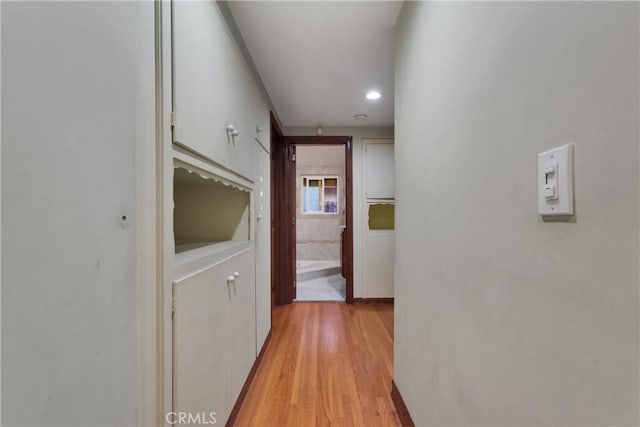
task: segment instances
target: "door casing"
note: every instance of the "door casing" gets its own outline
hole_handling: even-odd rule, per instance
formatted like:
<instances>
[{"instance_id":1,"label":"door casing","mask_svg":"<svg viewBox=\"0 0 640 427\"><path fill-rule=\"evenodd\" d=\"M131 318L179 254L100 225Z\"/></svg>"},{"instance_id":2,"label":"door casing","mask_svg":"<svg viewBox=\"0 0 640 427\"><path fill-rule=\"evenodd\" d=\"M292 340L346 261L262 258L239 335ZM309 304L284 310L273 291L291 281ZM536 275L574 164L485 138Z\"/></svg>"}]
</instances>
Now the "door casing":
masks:
<instances>
[{"instance_id":1,"label":"door casing","mask_svg":"<svg viewBox=\"0 0 640 427\"><path fill-rule=\"evenodd\" d=\"M353 303L353 179L352 136L288 136L284 137L273 134L274 127L272 118L272 246L272 262L273 304L278 305L291 303L295 296L296 260L296 182L294 157L295 153L295 147L301 145L345 145L346 226L345 233L345 266L343 266L346 280L346 288L345 303Z\"/></svg>"}]
</instances>

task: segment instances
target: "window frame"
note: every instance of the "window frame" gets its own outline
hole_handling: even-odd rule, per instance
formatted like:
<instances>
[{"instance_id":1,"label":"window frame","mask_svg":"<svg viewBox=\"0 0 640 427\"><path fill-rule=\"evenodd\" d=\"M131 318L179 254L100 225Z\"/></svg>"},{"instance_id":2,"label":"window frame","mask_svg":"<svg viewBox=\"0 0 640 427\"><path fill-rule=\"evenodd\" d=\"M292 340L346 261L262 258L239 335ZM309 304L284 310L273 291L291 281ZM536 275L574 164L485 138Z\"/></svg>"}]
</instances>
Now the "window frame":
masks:
<instances>
[{"instance_id":1,"label":"window frame","mask_svg":"<svg viewBox=\"0 0 640 427\"><path fill-rule=\"evenodd\" d=\"M313 174L304 174L300 176L300 212L304 215L338 215L340 212L339 176L334 174L325 175ZM308 184L311 180L316 181L321 181L321 190L319 194L320 199L319 203L320 211L305 211L305 206L309 206L308 201L309 192L304 190L310 188ZM334 212L325 212L326 191L327 189L326 180L335 180L336 185L327 188L335 188L335 196L336 208ZM305 181L306 180L307 184L305 187Z\"/></svg>"}]
</instances>

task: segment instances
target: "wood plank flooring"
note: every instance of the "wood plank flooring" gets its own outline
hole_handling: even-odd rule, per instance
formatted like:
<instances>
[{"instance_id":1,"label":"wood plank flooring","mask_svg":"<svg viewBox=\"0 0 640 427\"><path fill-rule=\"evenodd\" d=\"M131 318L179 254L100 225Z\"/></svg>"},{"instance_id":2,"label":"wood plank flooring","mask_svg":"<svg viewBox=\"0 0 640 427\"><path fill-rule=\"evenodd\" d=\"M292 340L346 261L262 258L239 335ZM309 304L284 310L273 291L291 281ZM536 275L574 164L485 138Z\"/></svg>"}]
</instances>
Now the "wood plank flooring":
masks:
<instances>
[{"instance_id":1,"label":"wood plank flooring","mask_svg":"<svg viewBox=\"0 0 640 427\"><path fill-rule=\"evenodd\" d=\"M390 395L393 364L393 304L348 304L329 302L298 302L274 308L272 337L236 421L235 426L283 426L287 425L308 426L331 425L400 426Z\"/></svg>"}]
</instances>

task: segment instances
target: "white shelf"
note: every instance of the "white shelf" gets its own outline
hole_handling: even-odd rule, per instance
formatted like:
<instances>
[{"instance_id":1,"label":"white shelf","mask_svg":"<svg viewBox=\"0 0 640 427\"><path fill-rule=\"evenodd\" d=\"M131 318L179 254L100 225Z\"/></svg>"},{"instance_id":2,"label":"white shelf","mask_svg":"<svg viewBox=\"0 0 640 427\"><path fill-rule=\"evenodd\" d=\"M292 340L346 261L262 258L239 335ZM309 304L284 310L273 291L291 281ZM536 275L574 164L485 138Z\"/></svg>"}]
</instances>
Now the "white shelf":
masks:
<instances>
[{"instance_id":1,"label":"white shelf","mask_svg":"<svg viewBox=\"0 0 640 427\"><path fill-rule=\"evenodd\" d=\"M255 246L253 241L227 241L215 243L176 254L174 260L174 281L179 281L190 275L215 266L238 254L243 253L254 248Z\"/></svg>"}]
</instances>

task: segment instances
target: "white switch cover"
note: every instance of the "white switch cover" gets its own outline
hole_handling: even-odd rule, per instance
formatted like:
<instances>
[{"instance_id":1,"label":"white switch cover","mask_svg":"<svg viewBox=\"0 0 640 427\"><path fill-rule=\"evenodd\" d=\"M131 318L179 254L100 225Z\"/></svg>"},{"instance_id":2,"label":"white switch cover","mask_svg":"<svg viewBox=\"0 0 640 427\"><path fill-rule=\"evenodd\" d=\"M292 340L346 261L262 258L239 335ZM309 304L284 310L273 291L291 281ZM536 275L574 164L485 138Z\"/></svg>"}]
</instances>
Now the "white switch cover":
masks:
<instances>
[{"instance_id":1,"label":"white switch cover","mask_svg":"<svg viewBox=\"0 0 640 427\"><path fill-rule=\"evenodd\" d=\"M539 214L543 216L560 215L573 215L574 211L573 206L574 193L573 176L573 153L574 149L573 144L569 144L538 154L538 202Z\"/></svg>"}]
</instances>

